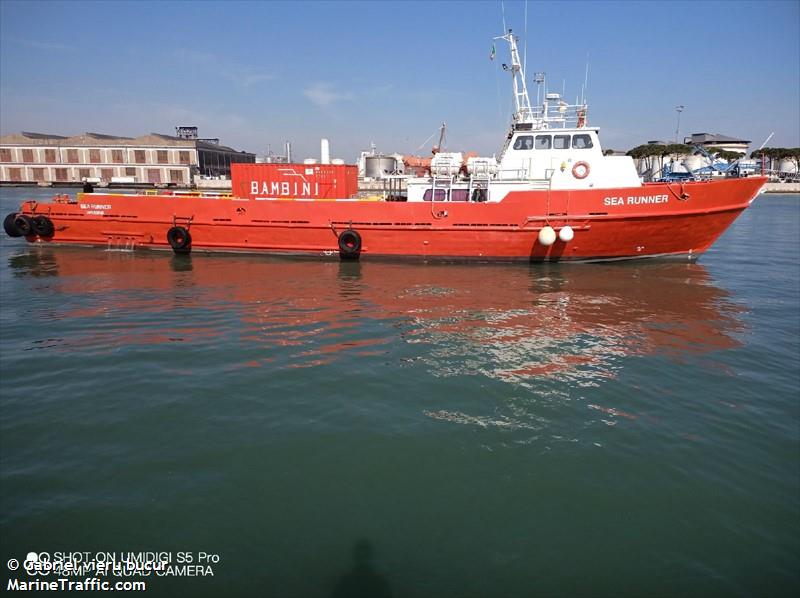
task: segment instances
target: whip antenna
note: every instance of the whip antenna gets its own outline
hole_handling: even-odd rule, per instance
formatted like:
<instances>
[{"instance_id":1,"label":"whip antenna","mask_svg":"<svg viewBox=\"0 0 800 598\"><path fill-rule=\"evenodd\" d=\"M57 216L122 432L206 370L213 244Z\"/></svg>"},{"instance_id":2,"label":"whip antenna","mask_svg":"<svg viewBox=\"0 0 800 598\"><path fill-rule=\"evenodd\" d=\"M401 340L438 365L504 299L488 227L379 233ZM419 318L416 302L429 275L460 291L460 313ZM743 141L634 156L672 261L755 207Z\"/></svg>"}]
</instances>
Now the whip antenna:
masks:
<instances>
[{"instance_id":1,"label":"whip antenna","mask_svg":"<svg viewBox=\"0 0 800 598\"><path fill-rule=\"evenodd\" d=\"M585 79L583 89L583 94L582 103L585 104L586 102L586 97L588 94L588 84L589 62L589 53L587 52L586 64L585 73Z\"/></svg>"},{"instance_id":2,"label":"whip antenna","mask_svg":"<svg viewBox=\"0 0 800 598\"><path fill-rule=\"evenodd\" d=\"M525 0L524 25L524 38L525 42L523 61L523 69L527 72L527 34L528 12L528 4L527 0Z\"/></svg>"}]
</instances>

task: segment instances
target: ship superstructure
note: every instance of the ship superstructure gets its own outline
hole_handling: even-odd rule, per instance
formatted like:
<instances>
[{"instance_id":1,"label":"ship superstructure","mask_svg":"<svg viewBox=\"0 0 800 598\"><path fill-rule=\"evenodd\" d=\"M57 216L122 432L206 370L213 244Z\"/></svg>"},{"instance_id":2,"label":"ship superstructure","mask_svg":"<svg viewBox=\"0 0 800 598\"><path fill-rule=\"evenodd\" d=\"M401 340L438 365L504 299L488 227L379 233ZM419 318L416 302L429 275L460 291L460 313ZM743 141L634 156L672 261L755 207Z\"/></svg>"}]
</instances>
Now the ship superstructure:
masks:
<instances>
[{"instance_id":1,"label":"ship superstructure","mask_svg":"<svg viewBox=\"0 0 800 598\"><path fill-rule=\"evenodd\" d=\"M463 166L461 153L437 154L431 161L431 176L411 179L408 183L408 201L426 201L434 197L436 201L501 201L511 191L538 190L594 189L642 186L633 158L626 156L604 156L599 138L599 127L588 127L588 104L584 101L568 104L559 93L544 91L540 104L532 105L527 87L524 68L520 61L516 37L511 30L496 39L509 43L511 65L502 65L511 75L515 108L509 130L497 157L471 157ZM537 84L541 88L545 78L537 77Z\"/></svg>"}]
</instances>

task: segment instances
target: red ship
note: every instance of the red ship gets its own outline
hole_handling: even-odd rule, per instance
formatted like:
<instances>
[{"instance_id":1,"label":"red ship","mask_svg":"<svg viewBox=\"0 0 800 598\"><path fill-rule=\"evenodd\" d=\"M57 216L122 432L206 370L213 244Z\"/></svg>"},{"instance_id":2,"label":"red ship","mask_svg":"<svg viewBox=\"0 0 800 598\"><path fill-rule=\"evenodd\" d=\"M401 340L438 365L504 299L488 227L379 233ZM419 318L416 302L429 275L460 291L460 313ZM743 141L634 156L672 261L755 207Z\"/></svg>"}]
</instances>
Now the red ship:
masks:
<instances>
[{"instance_id":1,"label":"red ship","mask_svg":"<svg viewBox=\"0 0 800 598\"><path fill-rule=\"evenodd\" d=\"M6 234L25 237L29 242L162 249L183 253L191 251L233 251L330 256L352 259L384 256L459 259L547 261L594 261L654 257L678 257L693 260L706 251L758 194L766 177L732 178L710 181L643 183L630 156L604 156L598 137L599 129L588 125L586 102L569 105L558 94L545 92L541 105L531 106L515 38L510 31L499 39L509 42L515 113L499 158L463 157L459 154L438 153L431 160L429 176L408 178L406 197L389 196L373 201L356 198L353 167L340 167L344 180L333 186L344 196L332 198L319 193L319 183L310 184L307 178L329 170L311 165L287 165L293 181L269 182L255 175L253 166L233 165L233 196L172 195L79 194L75 200L61 195L48 203L26 201L3 221Z\"/></svg>"}]
</instances>

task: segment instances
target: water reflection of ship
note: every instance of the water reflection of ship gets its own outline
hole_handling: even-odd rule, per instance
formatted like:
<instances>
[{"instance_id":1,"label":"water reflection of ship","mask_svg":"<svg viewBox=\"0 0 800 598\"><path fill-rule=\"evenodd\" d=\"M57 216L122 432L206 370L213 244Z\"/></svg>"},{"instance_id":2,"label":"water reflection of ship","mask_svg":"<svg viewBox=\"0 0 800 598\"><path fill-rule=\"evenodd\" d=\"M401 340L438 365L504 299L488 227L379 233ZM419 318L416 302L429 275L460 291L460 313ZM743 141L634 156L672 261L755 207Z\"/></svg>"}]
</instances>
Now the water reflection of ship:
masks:
<instances>
[{"instance_id":1,"label":"water reflection of ship","mask_svg":"<svg viewBox=\"0 0 800 598\"><path fill-rule=\"evenodd\" d=\"M589 386L616 373L623 358L633 355L698 353L737 347L741 308L731 300L727 291L715 285L703 264L649 263L578 266L496 266L387 263L346 264L244 256L234 256L175 259L166 255L127 255L61 248L57 253L43 248L10 257L9 264L16 276L56 274L63 293L90 294L94 302L115 302L111 307L119 312L170 309L177 289L185 302L202 303L205 309L237 312L244 329L242 341L266 346L297 347L290 365L304 367L325 364L345 356L362 356L389 351L398 334L407 343L423 343L414 359L427 365L434 376L473 374L510 381L524 386L544 378ZM381 338L358 332L365 320L386 322ZM66 312L63 317L91 317L97 312L88 305L78 313ZM132 299L132 291L144 291L152 300ZM91 293L91 286L102 280L101 292ZM203 335L223 334L205 329ZM191 336L191 328L179 332ZM153 335L141 336L152 343Z\"/></svg>"}]
</instances>

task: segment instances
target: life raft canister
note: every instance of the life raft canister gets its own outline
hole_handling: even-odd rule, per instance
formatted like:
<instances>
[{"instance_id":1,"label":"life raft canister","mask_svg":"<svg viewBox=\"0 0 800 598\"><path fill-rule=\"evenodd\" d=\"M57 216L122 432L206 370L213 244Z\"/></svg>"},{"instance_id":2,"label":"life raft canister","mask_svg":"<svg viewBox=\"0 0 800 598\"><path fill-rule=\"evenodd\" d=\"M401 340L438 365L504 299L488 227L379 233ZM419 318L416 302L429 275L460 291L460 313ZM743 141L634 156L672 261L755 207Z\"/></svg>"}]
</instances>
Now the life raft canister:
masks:
<instances>
[{"instance_id":1,"label":"life raft canister","mask_svg":"<svg viewBox=\"0 0 800 598\"><path fill-rule=\"evenodd\" d=\"M362 240L360 235L356 230L349 228L338 235L338 243L340 259L345 260L357 260L360 256L362 245Z\"/></svg>"},{"instance_id":2,"label":"life raft canister","mask_svg":"<svg viewBox=\"0 0 800 598\"><path fill-rule=\"evenodd\" d=\"M167 240L173 250L177 254L186 254L190 253L192 240L189 232L186 228L179 226L172 226L167 233Z\"/></svg>"},{"instance_id":3,"label":"life raft canister","mask_svg":"<svg viewBox=\"0 0 800 598\"><path fill-rule=\"evenodd\" d=\"M580 161L575 163L572 169L572 175L577 179L584 179L589 175L590 171L590 165L584 161Z\"/></svg>"}]
</instances>

